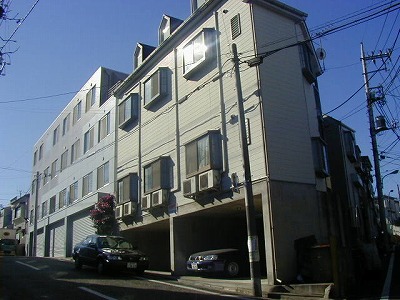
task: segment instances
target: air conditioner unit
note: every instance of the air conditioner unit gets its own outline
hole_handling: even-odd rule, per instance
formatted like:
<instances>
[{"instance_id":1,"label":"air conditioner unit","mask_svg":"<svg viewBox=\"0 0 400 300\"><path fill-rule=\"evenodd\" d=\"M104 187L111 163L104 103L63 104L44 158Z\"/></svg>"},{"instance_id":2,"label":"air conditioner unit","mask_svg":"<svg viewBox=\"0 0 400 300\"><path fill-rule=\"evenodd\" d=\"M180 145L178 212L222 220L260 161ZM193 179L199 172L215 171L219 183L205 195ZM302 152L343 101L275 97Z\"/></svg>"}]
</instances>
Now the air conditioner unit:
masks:
<instances>
[{"instance_id":1,"label":"air conditioner unit","mask_svg":"<svg viewBox=\"0 0 400 300\"><path fill-rule=\"evenodd\" d=\"M199 175L199 191L206 191L211 189L215 189L219 188L220 184L220 172L217 170L210 170L206 172Z\"/></svg>"},{"instance_id":2,"label":"air conditioner unit","mask_svg":"<svg viewBox=\"0 0 400 300\"><path fill-rule=\"evenodd\" d=\"M136 210L135 207L135 203L129 202L123 204L123 215L126 216L134 214Z\"/></svg>"},{"instance_id":3,"label":"air conditioner unit","mask_svg":"<svg viewBox=\"0 0 400 300\"><path fill-rule=\"evenodd\" d=\"M122 218L123 214L123 205L118 205L120 206L116 206L116 210L115 214L117 219L118 219Z\"/></svg>"},{"instance_id":4,"label":"air conditioner unit","mask_svg":"<svg viewBox=\"0 0 400 300\"><path fill-rule=\"evenodd\" d=\"M151 197L152 199L152 204L151 202L152 207L157 206L163 205L168 203L168 195L169 197L168 190L166 189L161 189L152 193Z\"/></svg>"},{"instance_id":5,"label":"air conditioner unit","mask_svg":"<svg viewBox=\"0 0 400 300\"><path fill-rule=\"evenodd\" d=\"M146 210L150 208L151 206L151 194L147 194L149 195L146 195L142 197L141 206L142 210Z\"/></svg>"},{"instance_id":6,"label":"air conditioner unit","mask_svg":"<svg viewBox=\"0 0 400 300\"><path fill-rule=\"evenodd\" d=\"M199 177L195 176L183 181L183 195L186 197L196 194L198 191L198 178Z\"/></svg>"}]
</instances>

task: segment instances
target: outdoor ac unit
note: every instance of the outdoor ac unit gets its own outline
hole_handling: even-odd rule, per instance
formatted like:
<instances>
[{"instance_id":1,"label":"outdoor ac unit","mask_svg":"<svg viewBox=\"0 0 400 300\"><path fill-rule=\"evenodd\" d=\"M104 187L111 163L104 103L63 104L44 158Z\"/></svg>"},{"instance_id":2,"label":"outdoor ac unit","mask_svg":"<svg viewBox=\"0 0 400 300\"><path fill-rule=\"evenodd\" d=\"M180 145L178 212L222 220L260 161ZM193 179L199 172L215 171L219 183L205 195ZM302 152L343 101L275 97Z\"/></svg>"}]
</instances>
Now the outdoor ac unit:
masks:
<instances>
[{"instance_id":1,"label":"outdoor ac unit","mask_svg":"<svg viewBox=\"0 0 400 300\"><path fill-rule=\"evenodd\" d=\"M195 176L183 181L183 195L187 197L195 194L198 192L198 178L199 177Z\"/></svg>"},{"instance_id":2,"label":"outdoor ac unit","mask_svg":"<svg viewBox=\"0 0 400 300\"><path fill-rule=\"evenodd\" d=\"M116 218L118 219L122 218L123 214L123 206L121 205L117 206L116 207L116 211L115 215L116 213Z\"/></svg>"},{"instance_id":3,"label":"outdoor ac unit","mask_svg":"<svg viewBox=\"0 0 400 300\"><path fill-rule=\"evenodd\" d=\"M199 175L199 191L206 191L211 189L215 189L219 188L220 184L220 172L217 170L210 170L206 172Z\"/></svg>"},{"instance_id":4,"label":"outdoor ac unit","mask_svg":"<svg viewBox=\"0 0 400 300\"><path fill-rule=\"evenodd\" d=\"M123 215L125 216L132 215L135 211L135 207L134 203L130 202L128 202L123 204Z\"/></svg>"},{"instance_id":5,"label":"outdoor ac unit","mask_svg":"<svg viewBox=\"0 0 400 300\"><path fill-rule=\"evenodd\" d=\"M141 206L142 210L145 210L150 208L151 206L151 194L147 194L149 195L146 195L142 197Z\"/></svg>"},{"instance_id":6,"label":"outdoor ac unit","mask_svg":"<svg viewBox=\"0 0 400 300\"><path fill-rule=\"evenodd\" d=\"M160 189L152 193L152 207L157 206L159 206L168 203L168 199L169 193L168 195L168 190L164 189Z\"/></svg>"}]
</instances>

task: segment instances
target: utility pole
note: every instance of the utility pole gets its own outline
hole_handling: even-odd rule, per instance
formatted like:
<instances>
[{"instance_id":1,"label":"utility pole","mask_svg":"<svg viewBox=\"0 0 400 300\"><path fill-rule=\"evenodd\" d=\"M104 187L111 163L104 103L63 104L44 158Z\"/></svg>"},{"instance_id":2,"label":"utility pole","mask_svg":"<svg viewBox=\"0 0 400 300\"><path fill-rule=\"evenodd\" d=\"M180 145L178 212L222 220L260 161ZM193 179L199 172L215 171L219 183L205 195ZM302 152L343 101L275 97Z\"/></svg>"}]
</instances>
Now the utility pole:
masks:
<instances>
[{"instance_id":1,"label":"utility pole","mask_svg":"<svg viewBox=\"0 0 400 300\"><path fill-rule=\"evenodd\" d=\"M376 137L377 130L375 129L373 109L373 104L376 100L371 91L369 84L369 80L367 68L366 61L371 60L381 59L385 57L389 57L391 53L383 53L381 52L377 55L365 56L363 44L361 42L361 58L363 69L363 75L364 79L366 96L367 100L367 106L369 119L370 129L370 134L372 143L372 147L375 173L377 193L380 220L380 224L382 232L384 245L385 249L387 249L389 240L388 241L388 236L384 204L383 193L382 179L380 170L380 166L379 155ZM375 71L378 72L379 70Z\"/></svg>"},{"instance_id":2,"label":"utility pole","mask_svg":"<svg viewBox=\"0 0 400 300\"><path fill-rule=\"evenodd\" d=\"M34 215L34 222L33 235L33 239L32 256L34 256L34 258L37 254L37 224L38 214L37 209L38 203L39 183L39 172L36 173L35 184L35 190Z\"/></svg>"},{"instance_id":3,"label":"utility pole","mask_svg":"<svg viewBox=\"0 0 400 300\"><path fill-rule=\"evenodd\" d=\"M251 176L246 130L245 118L243 100L239 67L239 62L236 44L234 42L232 45L233 58L232 60L234 64L236 84L237 96L238 115L240 130L242 156L242 160L244 175L245 204L246 212L246 218L248 242L249 259L250 267L250 272L253 289L253 295L257 297L261 297L262 293L260 269L260 259L258 243L258 238L256 230L255 213Z\"/></svg>"}]
</instances>

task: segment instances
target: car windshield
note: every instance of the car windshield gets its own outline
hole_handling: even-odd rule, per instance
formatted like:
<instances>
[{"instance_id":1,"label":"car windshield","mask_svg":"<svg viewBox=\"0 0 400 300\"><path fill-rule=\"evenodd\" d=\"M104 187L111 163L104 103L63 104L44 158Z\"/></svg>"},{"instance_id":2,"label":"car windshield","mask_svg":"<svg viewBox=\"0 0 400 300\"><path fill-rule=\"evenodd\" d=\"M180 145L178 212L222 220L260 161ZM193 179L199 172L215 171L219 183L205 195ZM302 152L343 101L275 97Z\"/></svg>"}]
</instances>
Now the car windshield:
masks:
<instances>
[{"instance_id":1,"label":"car windshield","mask_svg":"<svg viewBox=\"0 0 400 300\"><path fill-rule=\"evenodd\" d=\"M99 247L102 248L122 249L134 249L133 245L129 242L123 238L119 237L99 237L97 242Z\"/></svg>"}]
</instances>

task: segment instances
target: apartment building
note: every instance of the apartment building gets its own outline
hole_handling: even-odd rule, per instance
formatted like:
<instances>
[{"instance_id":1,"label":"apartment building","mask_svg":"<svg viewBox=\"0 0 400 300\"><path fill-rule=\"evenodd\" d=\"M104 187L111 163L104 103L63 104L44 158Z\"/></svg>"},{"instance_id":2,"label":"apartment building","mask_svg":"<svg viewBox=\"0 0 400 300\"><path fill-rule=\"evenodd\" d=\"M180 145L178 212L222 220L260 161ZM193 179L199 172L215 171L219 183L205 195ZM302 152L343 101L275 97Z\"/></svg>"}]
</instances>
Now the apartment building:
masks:
<instances>
[{"instance_id":1,"label":"apartment building","mask_svg":"<svg viewBox=\"0 0 400 300\"><path fill-rule=\"evenodd\" d=\"M151 47L138 42L134 57L134 70L115 91L118 116L116 178L118 186L116 215L120 223L121 234L131 239L151 257L151 268L181 274L186 272L186 261L189 255L197 251L219 248L234 248L247 249L246 210L239 121L237 85L232 58L232 43L236 45L239 53L241 82L246 130L246 141L248 145L258 241L262 273L266 274L270 283L293 282L299 273L295 241L312 235L318 244L329 244L328 221L326 211L326 179L328 175L325 144L321 136L322 120L316 78L322 73L305 23L306 14L275 0L216 0L200 1L192 0L192 15L185 22L165 15L161 17L158 47Z\"/></svg>"},{"instance_id":2,"label":"apartment building","mask_svg":"<svg viewBox=\"0 0 400 300\"><path fill-rule=\"evenodd\" d=\"M332 237L337 245L338 269L338 275L345 286L355 282L368 271L380 269L380 262L378 251L379 228L377 222L377 211L374 204L374 194L372 185L373 179L371 175L372 165L368 157L361 156L361 152L356 142L354 129L329 116L324 116L324 138L327 144L332 189L330 205L328 210L331 221Z\"/></svg>"},{"instance_id":3,"label":"apartment building","mask_svg":"<svg viewBox=\"0 0 400 300\"><path fill-rule=\"evenodd\" d=\"M113 88L128 75L101 67L89 79L34 145L33 154L33 167L32 190L29 211L29 255L60 257L71 256L72 246L94 231L88 212L103 194L114 194L115 142L115 100L112 95Z\"/></svg>"}]
</instances>

